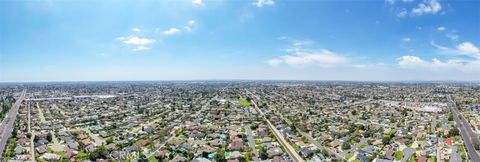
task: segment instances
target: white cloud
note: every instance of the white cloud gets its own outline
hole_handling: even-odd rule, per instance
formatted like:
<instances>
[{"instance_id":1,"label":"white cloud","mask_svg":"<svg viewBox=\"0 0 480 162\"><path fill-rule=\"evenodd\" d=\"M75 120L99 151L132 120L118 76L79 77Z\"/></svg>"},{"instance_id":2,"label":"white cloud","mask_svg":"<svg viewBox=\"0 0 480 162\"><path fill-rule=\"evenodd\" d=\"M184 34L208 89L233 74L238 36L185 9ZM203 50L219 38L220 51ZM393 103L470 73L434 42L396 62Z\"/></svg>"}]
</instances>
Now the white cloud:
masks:
<instances>
[{"instance_id":1,"label":"white cloud","mask_svg":"<svg viewBox=\"0 0 480 162\"><path fill-rule=\"evenodd\" d=\"M151 49L151 48L143 46L137 46L136 48L132 49L132 51L137 52L138 51L142 51Z\"/></svg>"},{"instance_id":2,"label":"white cloud","mask_svg":"<svg viewBox=\"0 0 480 162\"><path fill-rule=\"evenodd\" d=\"M156 40L147 38L143 38L136 36L130 36L128 37L120 37L116 39L119 40L123 43L130 46L132 46L136 47L131 50L135 52L137 51L141 51L150 49L152 49L146 46L156 43Z\"/></svg>"},{"instance_id":3,"label":"white cloud","mask_svg":"<svg viewBox=\"0 0 480 162\"><path fill-rule=\"evenodd\" d=\"M266 63L272 66L276 66L280 65L283 61L282 59L274 58L276 59L271 59L266 61Z\"/></svg>"},{"instance_id":4,"label":"white cloud","mask_svg":"<svg viewBox=\"0 0 480 162\"><path fill-rule=\"evenodd\" d=\"M403 56L397 59L398 60L398 64L401 66L407 66L423 64L425 63L425 61L418 57L414 56L406 55L408 56Z\"/></svg>"},{"instance_id":5,"label":"white cloud","mask_svg":"<svg viewBox=\"0 0 480 162\"><path fill-rule=\"evenodd\" d=\"M469 58L465 60L457 59L449 59L445 61L441 61L435 57L430 61L424 60L417 56L408 55L397 58L398 64L401 68L418 69L425 69L437 71L446 70L457 70L465 72L480 72L480 49L470 42L464 42L458 45L454 48L451 48L435 44L432 40L431 44L443 52L452 54L465 56Z\"/></svg>"},{"instance_id":6,"label":"white cloud","mask_svg":"<svg viewBox=\"0 0 480 162\"><path fill-rule=\"evenodd\" d=\"M137 28L132 28L131 31L136 32L141 32L141 29Z\"/></svg>"},{"instance_id":7,"label":"white cloud","mask_svg":"<svg viewBox=\"0 0 480 162\"><path fill-rule=\"evenodd\" d=\"M402 42L408 43L408 42L412 41L412 39L408 37L404 37L406 38L402 38Z\"/></svg>"},{"instance_id":8,"label":"white cloud","mask_svg":"<svg viewBox=\"0 0 480 162\"><path fill-rule=\"evenodd\" d=\"M437 1L439 0L425 0L425 1L419 4L414 8L413 8L411 12L413 15L417 15L417 16L425 14L437 14L442 8L441 4Z\"/></svg>"},{"instance_id":9,"label":"white cloud","mask_svg":"<svg viewBox=\"0 0 480 162\"><path fill-rule=\"evenodd\" d=\"M289 38L285 36L281 36L276 38L279 40L285 40Z\"/></svg>"},{"instance_id":10,"label":"white cloud","mask_svg":"<svg viewBox=\"0 0 480 162\"><path fill-rule=\"evenodd\" d=\"M406 9L402 9L401 11L397 13L397 17L405 17L408 13Z\"/></svg>"},{"instance_id":11,"label":"white cloud","mask_svg":"<svg viewBox=\"0 0 480 162\"><path fill-rule=\"evenodd\" d=\"M473 43L469 42L464 42L460 44L455 48L459 51L459 53L468 55L472 55L472 56L477 58L480 59L480 51Z\"/></svg>"},{"instance_id":12,"label":"white cloud","mask_svg":"<svg viewBox=\"0 0 480 162\"><path fill-rule=\"evenodd\" d=\"M395 3L395 0L385 0L386 3L392 5Z\"/></svg>"},{"instance_id":13,"label":"white cloud","mask_svg":"<svg viewBox=\"0 0 480 162\"><path fill-rule=\"evenodd\" d=\"M446 37L453 41L458 41L459 37L459 35L453 34L447 34Z\"/></svg>"},{"instance_id":14,"label":"white cloud","mask_svg":"<svg viewBox=\"0 0 480 162\"><path fill-rule=\"evenodd\" d=\"M260 8L264 6L272 6L276 3L272 0L256 0L256 2L254 2L251 4Z\"/></svg>"},{"instance_id":15,"label":"white cloud","mask_svg":"<svg viewBox=\"0 0 480 162\"><path fill-rule=\"evenodd\" d=\"M313 41L309 40L293 40L293 45L296 46L302 46L309 45L313 44Z\"/></svg>"},{"instance_id":16,"label":"white cloud","mask_svg":"<svg viewBox=\"0 0 480 162\"><path fill-rule=\"evenodd\" d=\"M283 63L287 65L293 66L300 67L308 65L315 65L323 67L332 67L342 65L346 65L349 61L349 59L341 54L335 53L326 49L319 49L321 50L313 49L306 49L304 45L310 45L314 43L312 40L304 39L306 40L291 40L291 48L288 48L284 51L288 54L281 56L277 57L266 61L266 63L272 66L277 66L283 64ZM288 37L282 37L282 39L288 39Z\"/></svg>"},{"instance_id":17,"label":"white cloud","mask_svg":"<svg viewBox=\"0 0 480 162\"><path fill-rule=\"evenodd\" d=\"M286 55L281 57L286 64L293 65L298 65L303 66L301 65L317 64L321 66L333 66L347 63L347 58L344 57L332 52L325 49L323 49L319 51L307 52L298 52L293 55Z\"/></svg>"},{"instance_id":18,"label":"white cloud","mask_svg":"<svg viewBox=\"0 0 480 162\"><path fill-rule=\"evenodd\" d=\"M444 62L443 62L436 58L434 58L430 61L423 60L420 57L408 55L407 56L403 56L398 58L398 63L401 68L416 69L423 68L421 69L436 70L446 70L451 69L464 70L468 63L457 60L448 60Z\"/></svg>"},{"instance_id":19,"label":"white cloud","mask_svg":"<svg viewBox=\"0 0 480 162\"><path fill-rule=\"evenodd\" d=\"M204 7L205 5L203 2L203 0L192 0L192 4L196 7Z\"/></svg>"},{"instance_id":20,"label":"white cloud","mask_svg":"<svg viewBox=\"0 0 480 162\"><path fill-rule=\"evenodd\" d=\"M184 29L188 31L192 31L193 27L195 26L196 22L195 20L190 20L188 21L186 26L184 26Z\"/></svg>"},{"instance_id":21,"label":"white cloud","mask_svg":"<svg viewBox=\"0 0 480 162\"><path fill-rule=\"evenodd\" d=\"M195 20L189 20L187 25L191 26L195 24Z\"/></svg>"},{"instance_id":22,"label":"white cloud","mask_svg":"<svg viewBox=\"0 0 480 162\"><path fill-rule=\"evenodd\" d=\"M442 52L448 54L461 55L476 59L480 60L480 51L478 47L477 47L472 43L467 41L459 44L455 47L454 48L450 48L445 46L439 45L432 41L431 44Z\"/></svg>"},{"instance_id":23,"label":"white cloud","mask_svg":"<svg viewBox=\"0 0 480 162\"><path fill-rule=\"evenodd\" d=\"M171 28L162 32L164 35L172 35L177 33L181 31L180 30L176 28Z\"/></svg>"},{"instance_id":24,"label":"white cloud","mask_svg":"<svg viewBox=\"0 0 480 162\"><path fill-rule=\"evenodd\" d=\"M283 63L293 66L317 65L324 67L330 67L344 64L348 63L348 59L347 58L343 56L325 49L318 50L308 51L301 49L295 48L298 50L294 50L290 51L290 54L278 57L278 58L271 59L267 61L267 64L274 66L277 66Z\"/></svg>"},{"instance_id":25,"label":"white cloud","mask_svg":"<svg viewBox=\"0 0 480 162\"><path fill-rule=\"evenodd\" d=\"M443 50L449 50L449 48L447 47L436 44L434 41L431 41L430 44L438 49Z\"/></svg>"},{"instance_id":26,"label":"white cloud","mask_svg":"<svg viewBox=\"0 0 480 162\"><path fill-rule=\"evenodd\" d=\"M117 38L120 40L125 44L130 45L132 45L143 46L152 44L156 42L156 40L147 38L142 38L135 36L131 36L126 38L124 37Z\"/></svg>"},{"instance_id":27,"label":"white cloud","mask_svg":"<svg viewBox=\"0 0 480 162\"><path fill-rule=\"evenodd\" d=\"M402 2L407 3L413 2L415 0L402 0Z\"/></svg>"},{"instance_id":28,"label":"white cloud","mask_svg":"<svg viewBox=\"0 0 480 162\"><path fill-rule=\"evenodd\" d=\"M445 31L447 29L443 26L441 26L436 29L439 31Z\"/></svg>"}]
</instances>

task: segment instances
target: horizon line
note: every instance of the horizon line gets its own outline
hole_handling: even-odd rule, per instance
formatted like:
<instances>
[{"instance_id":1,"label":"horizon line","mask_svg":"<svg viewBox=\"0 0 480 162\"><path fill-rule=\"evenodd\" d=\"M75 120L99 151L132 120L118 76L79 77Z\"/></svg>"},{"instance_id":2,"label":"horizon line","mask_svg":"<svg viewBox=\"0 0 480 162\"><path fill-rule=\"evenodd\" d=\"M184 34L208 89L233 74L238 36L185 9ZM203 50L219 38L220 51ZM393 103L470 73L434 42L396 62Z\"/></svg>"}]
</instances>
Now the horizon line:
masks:
<instances>
[{"instance_id":1,"label":"horizon line","mask_svg":"<svg viewBox=\"0 0 480 162\"><path fill-rule=\"evenodd\" d=\"M163 80L63 80L41 81L43 80L35 81L0 81L0 84L31 83L60 83L91 82L89 83L96 82L185 82L208 81L225 81L230 82L251 81L262 81L285 82L365 82L378 83L382 82L405 83L411 82L424 83L432 83L436 82L441 83L480 83L480 80L339 80L317 79L167 79Z\"/></svg>"}]
</instances>

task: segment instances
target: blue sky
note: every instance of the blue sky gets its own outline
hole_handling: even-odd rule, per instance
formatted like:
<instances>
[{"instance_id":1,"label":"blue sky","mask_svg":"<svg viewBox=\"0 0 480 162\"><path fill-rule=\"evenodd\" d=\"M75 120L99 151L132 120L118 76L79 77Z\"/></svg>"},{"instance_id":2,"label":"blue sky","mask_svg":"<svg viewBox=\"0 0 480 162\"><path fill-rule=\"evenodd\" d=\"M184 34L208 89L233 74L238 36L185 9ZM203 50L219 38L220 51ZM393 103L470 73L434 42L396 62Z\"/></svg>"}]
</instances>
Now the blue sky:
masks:
<instances>
[{"instance_id":1,"label":"blue sky","mask_svg":"<svg viewBox=\"0 0 480 162\"><path fill-rule=\"evenodd\" d=\"M364 1L308 0L217 0L113 1L10 1L0 1L0 81L82 81L105 80L187 80L210 79L262 79L297 80L359 80L363 81L418 80L480 80L480 1L470 0L459 1L437 0L370 0Z\"/></svg>"}]
</instances>

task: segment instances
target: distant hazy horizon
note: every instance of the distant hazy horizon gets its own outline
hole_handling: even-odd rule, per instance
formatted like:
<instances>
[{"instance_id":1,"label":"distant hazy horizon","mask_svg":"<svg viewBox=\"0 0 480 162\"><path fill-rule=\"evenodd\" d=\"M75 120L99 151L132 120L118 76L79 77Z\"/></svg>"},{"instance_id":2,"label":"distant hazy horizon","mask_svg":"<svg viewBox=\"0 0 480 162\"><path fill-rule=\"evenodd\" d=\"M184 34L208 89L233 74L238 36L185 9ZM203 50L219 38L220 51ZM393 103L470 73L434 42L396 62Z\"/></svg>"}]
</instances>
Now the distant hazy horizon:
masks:
<instances>
[{"instance_id":1,"label":"distant hazy horizon","mask_svg":"<svg viewBox=\"0 0 480 162\"><path fill-rule=\"evenodd\" d=\"M256 79L251 80L237 79L207 79L197 80L194 79L190 80L82 80L69 80L35 81L0 81L0 84L27 84L31 83L33 84L40 83L38 84L46 83L44 84L58 83L62 84L63 83L110 83L108 82L117 83L136 83L134 82L140 83L144 82L145 83L155 83L164 82L168 83L181 82L276 82L280 83L285 82L303 82L308 83L312 82L312 83L316 82L320 83L324 82L325 83L332 83L336 82L341 83L391 83L447 83L467 83L480 84L480 80L469 80L471 81L465 80L270 80L266 79L262 80Z\"/></svg>"},{"instance_id":2,"label":"distant hazy horizon","mask_svg":"<svg viewBox=\"0 0 480 162\"><path fill-rule=\"evenodd\" d=\"M114 81L232 80L291 80L326 81L480 81L480 1L420 0L334 1L252 0L233 1L213 0L117 1L59 1L55 0L41 1L8 1L0 1L0 82Z\"/></svg>"}]
</instances>

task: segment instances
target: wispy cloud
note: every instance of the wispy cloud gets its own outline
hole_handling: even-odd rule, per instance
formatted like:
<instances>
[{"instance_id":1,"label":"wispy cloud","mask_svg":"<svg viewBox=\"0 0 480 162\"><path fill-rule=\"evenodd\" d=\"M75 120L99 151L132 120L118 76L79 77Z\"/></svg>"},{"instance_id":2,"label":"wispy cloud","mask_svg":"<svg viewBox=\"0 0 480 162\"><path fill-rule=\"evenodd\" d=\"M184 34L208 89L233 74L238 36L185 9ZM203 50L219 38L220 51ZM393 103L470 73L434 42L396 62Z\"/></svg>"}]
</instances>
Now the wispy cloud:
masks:
<instances>
[{"instance_id":1,"label":"wispy cloud","mask_svg":"<svg viewBox=\"0 0 480 162\"><path fill-rule=\"evenodd\" d=\"M471 58L475 58L480 60L480 51L478 47L471 42L466 41L466 42L461 43L454 47L448 47L436 44L434 41L431 41L431 45L435 47L443 53L457 55L461 55L471 57Z\"/></svg>"},{"instance_id":2,"label":"wispy cloud","mask_svg":"<svg viewBox=\"0 0 480 162\"><path fill-rule=\"evenodd\" d=\"M412 41L412 39L408 37L403 38L402 39L401 38L402 42L407 43Z\"/></svg>"},{"instance_id":3,"label":"wispy cloud","mask_svg":"<svg viewBox=\"0 0 480 162\"><path fill-rule=\"evenodd\" d=\"M442 8L442 7L438 0L425 0L425 1L419 4L414 8L412 9L411 13L414 15L434 14L437 14Z\"/></svg>"},{"instance_id":4,"label":"wispy cloud","mask_svg":"<svg viewBox=\"0 0 480 162\"><path fill-rule=\"evenodd\" d=\"M446 27L442 26L441 26L436 29L439 31L445 31L446 29Z\"/></svg>"},{"instance_id":5,"label":"wispy cloud","mask_svg":"<svg viewBox=\"0 0 480 162\"><path fill-rule=\"evenodd\" d=\"M148 38L143 38L136 36L131 36L127 37L120 37L116 39L122 41L122 43L126 45L136 47L131 50L133 51L141 51L150 49L150 48L146 46L156 43L156 40Z\"/></svg>"},{"instance_id":6,"label":"wispy cloud","mask_svg":"<svg viewBox=\"0 0 480 162\"><path fill-rule=\"evenodd\" d=\"M180 32L180 30L176 28L171 27L173 28L170 28L162 32L164 35L173 35Z\"/></svg>"},{"instance_id":7,"label":"wispy cloud","mask_svg":"<svg viewBox=\"0 0 480 162\"><path fill-rule=\"evenodd\" d=\"M273 59L267 60L266 63L272 66L276 66L280 65L283 61L282 59L275 58Z\"/></svg>"},{"instance_id":8,"label":"wispy cloud","mask_svg":"<svg viewBox=\"0 0 480 162\"><path fill-rule=\"evenodd\" d=\"M450 34L446 34L446 37L453 41L458 41L459 37L459 35L451 33Z\"/></svg>"},{"instance_id":9,"label":"wispy cloud","mask_svg":"<svg viewBox=\"0 0 480 162\"><path fill-rule=\"evenodd\" d=\"M136 33L141 32L141 29L137 28L136 28L132 28L131 31L134 32L138 32Z\"/></svg>"},{"instance_id":10,"label":"wispy cloud","mask_svg":"<svg viewBox=\"0 0 480 162\"><path fill-rule=\"evenodd\" d=\"M292 42L293 46L301 46L310 45L314 43L312 40L293 40Z\"/></svg>"},{"instance_id":11,"label":"wispy cloud","mask_svg":"<svg viewBox=\"0 0 480 162\"><path fill-rule=\"evenodd\" d=\"M385 0L385 3L392 5L395 3L395 0Z\"/></svg>"},{"instance_id":12,"label":"wispy cloud","mask_svg":"<svg viewBox=\"0 0 480 162\"><path fill-rule=\"evenodd\" d=\"M205 5L206 4L202 1L204 0L192 0L192 5L196 7L204 7Z\"/></svg>"},{"instance_id":13,"label":"wispy cloud","mask_svg":"<svg viewBox=\"0 0 480 162\"><path fill-rule=\"evenodd\" d=\"M184 29L188 31L192 31L192 30L196 23L195 20L190 20L186 23L188 24L184 26Z\"/></svg>"},{"instance_id":14,"label":"wispy cloud","mask_svg":"<svg viewBox=\"0 0 480 162\"><path fill-rule=\"evenodd\" d=\"M448 70L458 70L468 72L480 72L480 52L479 48L474 45L473 43L469 42L464 42L452 48L439 45L432 41L431 44L438 49L444 53L452 54L457 55L461 55L470 58L466 60L464 59L449 59L444 61L434 58L430 61L425 60L417 56L409 55L402 56L397 58L398 64L401 68L414 69L425 69L437 71Z\"/></svg>"},{"instance_id":15,"label":"wispy cloud","mask_svg":"<svg viewBox=\"0 0 480 162\"><path fill-rule=\"evenodd\" d=\"M152 44L156 42L156 40L147 38L143 38L135 36L132 36L128 37L119 37L119 40L122 40L123 43L129 45L136 45L143 46Z\"/></svg>"},{"instance_id":16,"label":"wispy cloud","mask_svg":"<svg viewBox=\"0 0 480 162\"><path fill-rule=\"evenodd\" d=\"M274 0L257 0L251 4L260 8L264 6L273 6L275 4Z\"/></svg>"},{"instance_id":17,"label":"wispy cloud","mask_svg":"<svg viewBox=\"0 0 480 162\"><path fill-rule=\"evenodd\" d=\"M459 60L448 60L444 62L443 62L436 58L434 58L430 61L423 60L423 59L417 56L407 55L406 56L402 56L398 58L397 57L398 63L398 64L401 68L414 69L419 69L419 68L431 70L438 70L455 69L463 69L466 65L466 63Z\"/></svg>"},{"instance_id":18,"label":"wispy cloud","mask_svg":"<svg viewBox=\"0 0 480 162\"><path fill-rule=\"evenodd\" d=\"M142 51L151 49L151 48L143 46L138 46L135 48L131 50L135 52L138 51Z\"/></svg>"},{"instance_id":19,"label":"wispy cloud","mask_svg":"<svg viewBox=\"0 0 480 162\"><path fill-rule=\"evenodd\" d=\"M439 0L424 0L420 2L412 7L409 7L413 5L407 4L403 4L399 3L398 5L394 4L398 1L394 0L385 0L386 4L389 4L390 6L394 6L397 17L401 17L400 18L408 16L406 15L415 16L419 16L423 15L430 14L434 15L438 13L442 10L442 6ZM401 2L406 3L411 3L415 0L401 0ZM396 6L401 6L399 7L395 7Z\"/></svg>"},{"instance_id":20,"label":"wispy cloud","mask_svg":"<svg viewBox=\"0 0 480 162\"><path fill-rule=\"evenodd\" d=\"M397 13L397 17L403 17L407 16L408 12L406 9L402 9Z\"/></svg>"},{"instance_id":21,"label":"wispy cloud","mask_svg":"<svg viewBox=\"0 0 480 162\"><path fill-rule=\"evenodd\" d=\"M310 44L313 42L311 41L293 41L292 44L293 47L286 50L288 54L271 59L266 61L267 64L274 66L278 66L282 64L299 67L309 65L315 65L323 67L331 67L348 63L348 59L344 56L333 52L326 49L312 50L308 49L304 49L303 45Z\"/></svg>"}]
</instances>

